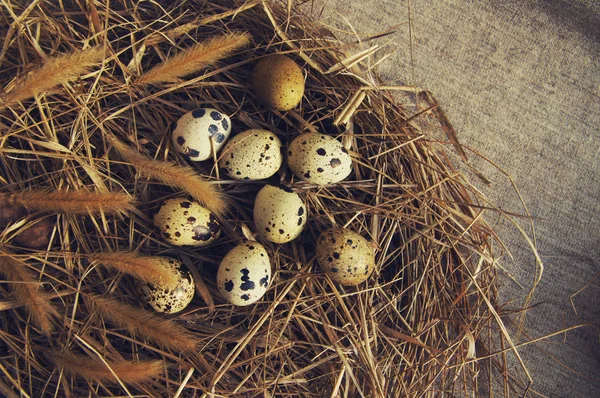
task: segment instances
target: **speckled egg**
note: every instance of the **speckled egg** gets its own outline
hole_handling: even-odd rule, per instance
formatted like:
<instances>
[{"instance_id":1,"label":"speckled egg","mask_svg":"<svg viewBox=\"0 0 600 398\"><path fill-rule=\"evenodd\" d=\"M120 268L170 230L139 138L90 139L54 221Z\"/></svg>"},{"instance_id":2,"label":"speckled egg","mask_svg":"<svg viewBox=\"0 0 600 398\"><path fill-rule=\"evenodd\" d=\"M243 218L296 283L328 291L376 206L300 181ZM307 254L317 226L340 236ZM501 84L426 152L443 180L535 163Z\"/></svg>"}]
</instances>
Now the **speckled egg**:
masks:
<instances>
[{"instance_id":1,"label":"speckled egg","mask_svg":"<svg viewBox=\"0 0 600 398\"><path fill-rule=\"evenodd\" d=\"M295 138L289 145L288 154L288 159L289 167L298 178L311 183L322 185L326 185L336 183L341 181L348 177L352 169L352 160L348 152L336 138L318 133L304 133Z\"/></svg>"},{"instance_id":2,"label":"speckled egg","mask_svg":"<svg viewBox=\"0 0 600 398\"><path fill-rule=\"evenodd\" d=\"M366 239L356 232L343 228L333 228L323 232L318 238L316 246L317 260L319 264L333 280L345 286L355 285L366 281L375 268L375 258L373 248Z\"/></svg>"},{"instance_id":3,"label":"speckled egg","mask_svg":"<svg viewBox=\"0 0 600 398\"><path fill-rule=\"evenodd\" d=\"M219 222L212 213L197 202L188 200L184 198L176 198L164 201L159 210L155 215L153 219L153 223L160 231L162 235L169 243L179 246L206 246L212 243L217 239L221 232L221 228Z\"/></svg>"},{"instance_id":4,"label":"speckled egg","mask_svg":"<svg viewBox=\"0 0 600 398\"><path fill-rule=\"evenodd\" d=\"M246 306L254 303L264 295L269 285L271 277L271 267L268 253L262 245L254 241L245 241L238 245L225 255L219 266L217 274L217 286L223 298L230 303L239 306Z\"/></svg>"},{"instance_id":5,"label":"speckled egg","mask_svg":"<svg viewBox=\"0 0 600 398\"><path fill-rule=\"evenodd\" d=\"M301 102L304 91L305 82L302 70L298 64L290 58L284 55L278 54L265 57L256 65L251 77L251 82L253 90L258 98L267 106L271 108L283 111L289 110L294 108Z\"/></svg>"},{"instance_id":6,"label":"speckled egg","mask_svg":"<svg viewBox=\"0 0 600 398\"><path fill-rule=\"evenodd\" d=\"M282 163L281 142L275 134L267 130L255 129L251 129L234 136L226 145L221 154L219 161L219 165L222 170L232 178L238 180L258 180L268 178L278 171Z\"/></svg>"},{"instance_id":7,"label":"speckled egg","mask_svg":"<svg viewBox=\"0 0 600 398\"><path fill-rule=\"evenodd\" d=\"M255 225L259 234L269 241L276 243L284 243L292 240L299 236L307 222L307 216L306 207L299 195L287 187L281 186L266 185L257 194L255 201L253 213Z\"/></svg>"},{"instance_id":8,"label":"speckled egg","mask_svg":"<svg viewBox=\"0 0 600 398\"><path fill-rule=\"evenodd\" d=\"M159 284L151 284L138 282L138 289L143 301L150 305L155 311L163 313L171 314L179 312L186 308L193 299L195 291L195 285L192 275L181 262L169 257L157 257L165 264L163 265L179 275L177 286L171 286Z\"/></svg>"},{"instance_id":9,"label":"speckled egg","mask_svg":"<svg viewBox=\"0 0 600 398\"><path fill-rule=\"evenodd\" d=\"M183 115L177 122L172 135L172 140L175 150L193 161L202 161L212 158L211 136L212 137L215 153L218 153L227 140L231 131L231 122L229 117L216 109L210 108L200 108Z\"/></svg>"}]
</instances>

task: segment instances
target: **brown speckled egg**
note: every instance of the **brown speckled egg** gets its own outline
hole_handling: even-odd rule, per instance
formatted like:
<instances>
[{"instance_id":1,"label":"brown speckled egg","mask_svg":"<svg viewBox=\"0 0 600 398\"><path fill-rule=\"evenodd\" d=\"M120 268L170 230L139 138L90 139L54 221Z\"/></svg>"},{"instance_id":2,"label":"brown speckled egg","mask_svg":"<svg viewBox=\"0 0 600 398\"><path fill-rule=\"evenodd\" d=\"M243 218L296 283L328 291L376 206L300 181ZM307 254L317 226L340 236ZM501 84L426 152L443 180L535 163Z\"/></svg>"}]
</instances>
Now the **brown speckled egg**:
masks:
<instances>
[{"instance_id":1,"label":"brown speckled egg","mask_svg":"<svg viewBox=\"0 0 600 398\"><path fill-rule=\"evenodd\" d=\"M252 304L259 300L266 292L270 283L271 277L271 267L268 253L262 245L254 241L245 241L239 244L226 254L219 266L217 273L217 286L223 298L230 303L239 306L244 306Z\"/></svg>"},{"instance_id":2,"label":"brown speckled egg","mask_svg":"<svg viewBox=\"0 0 600 398\"><path fill-rule=\"evenodd\" d=\"M218 153L221 148L225 143L231 131L231 121L229 117L216 109L210 108L199 108L183 115L177 122L171 138L176 151L186 156L189 160L196 161L202 161L212 158L212 147Z\"/></svg>"},{"instance_id":3,"label":"brown speckled egg","mask_svg":"<svg viewBox=\"0 0 600 398\"><path fill-rule=\"evenodd\" d=\"M319 237L316 244L317 260L319 264L332 279L342 285L347 286L355 285L366 281L375 268L375 263L374 250L367 240L357 233L353 231L343 228L332 228L323 232Z\"/></svg>"},{"instance_id":4,"label":"brown speckled egg","mask_svg":"<svg viewBox=\"0 0 600 398\"><path fill-rule=\"evenodd\" d=\"M267 106L271 108L283 111L289 110L295 107L301 102L304 91L304 78L302 70L298 64L290 58L284 55L277 54L266 57L259 61L252 74L251 81L253 90L258 98Z\"/></svg>"},{"instance_id":5,"label":"brown speckled egg","mask_svg":"<svg viewBox=\"0 0 600 398\"><path fill-rule=\"evenodd\" d=\"M170 286L159 284L149 284L138 281L138 289L143 300L152 307L155 311L163 313L171 314L179 312L186 308L193 299L195 291L195 286L193 278L191 274L181 262L172 258L166 257L157 257L163 262L165 267L171 270L178 275L178 282L176 286Z\"/></svg>"},{"instance_id":6,"label":"brown speckled egg","mask_svg":"<svg viewBox=\"0 0 600 398\"><path fill-rule=\"evenodd\" d=\"M308 182L320 185L326 185L336 183L341 181L348 177L352 169L352 160L348 152L336 138L318 133L304 133L295 138L290 144L288 150L288 163L290 168L297 177Z\"/></svg>"},{"instance_id":7,"label":"brown speckled egg","mask_svg":"<svg viewBox=\"0 0 600 398\"><path fill-rule=\"evenodd\" d=\"M232 178L238 180L258 180L268 178L277 172L282 164L281 143L278 137L273 133L267 130L257 129L251 129L237 135L230 140L222 151L219 161L219 167Z\"/></svg>"},{"instance_id":8,"label":"brown speckled egg","mask_svg":"<svg viewBox=\"0 0 600 398\"><path fill-rule=\"evenodd\" d=\"M184 198L167 199L155 215L153 220L154 224L160 231L162 235L169 243L179 246L207 246L214 242L220 234L221 230L220 224L214 215L207 209L202 206L197 202L188 200Z\"/></svg>"},{"instance_id":9,"label":"brown speckled egg","mask_svg":"<svg viewBox=\"0 0 600 398\"><path fill-rule=\"evenodd\" d=\"M306 224L307 218L306 207L299 195L288 188L284 186L265 185L258 193L256 197L253 212L255 225L259 234L270 241L276 243L284 243L292 240L299 236Z\"/></svg>"}]
</instances>

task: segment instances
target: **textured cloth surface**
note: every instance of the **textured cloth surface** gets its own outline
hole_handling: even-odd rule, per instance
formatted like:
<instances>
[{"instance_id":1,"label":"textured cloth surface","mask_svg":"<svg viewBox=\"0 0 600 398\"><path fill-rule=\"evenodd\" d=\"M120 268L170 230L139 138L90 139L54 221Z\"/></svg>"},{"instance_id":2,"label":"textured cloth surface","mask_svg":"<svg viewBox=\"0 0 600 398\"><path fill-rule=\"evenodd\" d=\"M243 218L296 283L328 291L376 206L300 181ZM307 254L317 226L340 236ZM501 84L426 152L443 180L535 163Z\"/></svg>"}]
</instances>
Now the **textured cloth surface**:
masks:
<instances>
[{"instance_id":1,"label":"textured cloth surface","mask_svg":"<svg viewBox=\"0 0 600 398\"><path fill-rule=\"evenodd\" d=\"M600 90L600 1L554 1L432 0L356 2L325 0L312 3L313 12L334 29L343 29L351 40L353 29L362 39L395 27L396 33L376 41L393 53L377 66L381 76L387 84L413 85L432 91L456 129L463 144L480 152L511 176L535 221L535 240L545 266L542 280L536 290L532 304L538 304L527 313L526 335L520 337L519 343L575 325L584 324L588 326L523 347L519 350L533 379L529 396L540 394L553 397L591 397L600 396ZM486 218L493 224L512 255L504 255L498 266L502 268L501 301L509 301L509 308L519 308L536 275L535 259L526 241L514 226L491 213ZM509 179L493 165L470 155L473 165L493 182L491 186L478 185L492 203L507 211L523 214L524 209ZM532 235L528 222L522 219L518 223ZM370 61L376 62L382 53Z\"/></svg>"}]
</instances>

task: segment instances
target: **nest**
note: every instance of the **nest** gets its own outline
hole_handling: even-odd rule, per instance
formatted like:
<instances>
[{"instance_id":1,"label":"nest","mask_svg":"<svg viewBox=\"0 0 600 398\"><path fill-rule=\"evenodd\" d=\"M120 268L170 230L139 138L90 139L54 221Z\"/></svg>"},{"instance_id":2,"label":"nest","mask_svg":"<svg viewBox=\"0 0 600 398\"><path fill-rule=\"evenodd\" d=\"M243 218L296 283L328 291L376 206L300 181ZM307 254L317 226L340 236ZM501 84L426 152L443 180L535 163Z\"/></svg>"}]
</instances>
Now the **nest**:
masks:
<instances>
[{"instance_id":1,"label":"nest","mask_svg":"<svg viewBox=\"0 0 600 398\"><path fill-rule=\"evenodd\" d=\"M267 397L488 395L493 388L520 388L520 382L505 373L510 340L496 310L496 278L492 248L495 236L483 220L477 192L448 160L445 150L462 153L448 122L430 94L413 90L428 106L411 112L394 102L393 91L407 88L382 86L362 66L373 50L345 44L294 7L262 2L204 2L181 5L123 1L106 4L95 2L12 4L2 9L1 81L4 89L0 102L2 198L6 219L0 264L5 283L0 284L1 392L6 396L220 396ZM299 193L307 205L309 223L298 240L280 245L262 241L270 254L274 277L266 295L253 306L235 307L220 299L214 278L221 259L242 237L242 225L252 230L253 198L266 181L235 181L222 177L212 161L193 164L172 149L170 135L175 121L187 111L206 105L233 116L234 134L254 127L275 131L285 146L301 132L316 131L339 138L354 157L352 177L332 186L316 186L296 179L284 165L274 179ZM183 195L206 200L218 215L226 233L210 248L175 248L154 231L151 217L163 199ZM322 231L333 226L347 226L376 244L376 270L367 282L354 287L341 287L316 265L314 243ZM145 275L155 255L170 255L183 261L196 277L196 297L188 308L175 316L157 315L140 303L134 280ZM264 108L248 87L248 76L259 58L272 53L285 53L304 67L307 89L300 107L285 113ZM38 230L51 231L42 248L30 248ZM443 140L434 136L439 128L450 133Z\"/></svg>"}]
</instances>

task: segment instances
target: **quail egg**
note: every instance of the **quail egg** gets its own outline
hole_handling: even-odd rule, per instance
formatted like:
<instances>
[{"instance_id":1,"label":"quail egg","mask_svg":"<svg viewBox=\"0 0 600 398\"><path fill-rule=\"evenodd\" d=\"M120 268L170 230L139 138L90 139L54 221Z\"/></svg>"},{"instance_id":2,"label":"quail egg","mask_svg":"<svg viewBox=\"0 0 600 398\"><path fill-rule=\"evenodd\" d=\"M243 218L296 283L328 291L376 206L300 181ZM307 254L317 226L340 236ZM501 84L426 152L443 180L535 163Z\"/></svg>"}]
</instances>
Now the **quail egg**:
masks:
<instances>
[{"instance_id":1,"label":"quail egg","mask_svg":"<svg viewBox=\"0 0 600 398\"><path fill-rule=\"evenodd\" d=\"M266 57L259 61L254 70L251 77L251 83L256 96L267 106L274 109L284 111L293 109L301 102L304 91L304 76L300 67L297 63L287 56L279 54L275 54Z\"/></svg>"},{"instance_id":2,"label":"quail egg","mask_svg":"<svg viewBox=\"0 0 600 398\"><path fill-rule=\"evenodd\" d=\"M219 222L212 213L197 202L188 200L184 198L175 198L164 201L159 210L155 215L153 219L154 224L160 231L163 237L170 243L177 246L208 246L216 240L222 231Z\"/></svg>"},{"instance_id":3,"label":"quail egg","mask_svg":"<svg viewBox=\"0 0 600 398\"><path fill-rule=\"evenodd\" d=\"M219 160L219 167L232 178L238 180L258 180L268 178L277 172L282 164L281 143L278 137L270 131L258 129L251 129L235 136L228 142L223 150Z\"/></svg>"},{"instance_id":4,"label":"quail egg","mask_svg":"<svg viewBox=\"0 0 600 398\"><path fill-rule=\"evenodd\" d=\"M306 207L299 195L287 187L281 186L265 185L258 193L256 197L253 212L255 225L259 234L269 241L276 243L283 243L291 241L300 235L307 221Z\"/></svg>"},{"instance_id":5,"label":"quail egg","mask_svg":"<svg viewBox=\"0 0 600 398\"><path fill-rule=\"evenodd\" d=\"M304 133L295 138L289 145L288 154L288 160L289 166L293 173L299 178L305 181L321 185L333 184L341 181L348 177L352 169L352 160L348 152L336 138L318 133Z\"/></svg>"},{"instance_id":6,"label":"quail egg","mask_svg":"<svg viewBox=\"0 0 600 398\"><path fill-rule=\"evenodd\" d=\"M342 228L333 228L323 232L318 238L316 246L317 260L319 264L333 280L345 286L355 285L366 281L375 268L375 261L374 250L367 240L357 233L348 229Z\"/></svg>"},{"instance_id":7,"label":"quail egg","mask_svg":"<svg viewBox=\"0 0 600 398\"><path fill-rule=\"evenodd\" d=\"M142 282L138 282L138 289L143 300L152 307L155 311L163 313L172 314L182 311L192 301L195 291L195 285L192 275L180 261L167 257L157 257L163 262L165 267L171 270L178 275L178 280L177 285L173 286L162 284L151 284Z\"/></svg>"},{"instance_id":8,"label":"quail egg","mask_svg":"<svg viewBox=\"0 0 600 398\"><path fill-rule=\"evenodd\" d=\"M192 161L202 161L212 158L212 147L217 154L225 143L231 131L231 122L229 117L216 109L210 108L200 108L183 115L177 122L172 135L172 141L176 151L183 154ZM213 143L211 147L211 136Z\"/></svg>"},{"instance_id":9,"label":"quail egg","mask_svg":"<svg viewBox=\"0 0 600 398\"><path fill-rule=\"evenodd\" d=\"M252 304L259 300L265 293L270 283L271 275L271 267L268 253L262 245L254 241L245 241L239 244L226 254L219 266L217 273L217 286L223 298L230 303L239 306L244 306Z\"/></svg>"}]
</instances>

